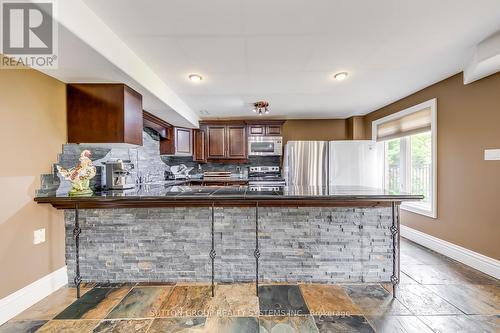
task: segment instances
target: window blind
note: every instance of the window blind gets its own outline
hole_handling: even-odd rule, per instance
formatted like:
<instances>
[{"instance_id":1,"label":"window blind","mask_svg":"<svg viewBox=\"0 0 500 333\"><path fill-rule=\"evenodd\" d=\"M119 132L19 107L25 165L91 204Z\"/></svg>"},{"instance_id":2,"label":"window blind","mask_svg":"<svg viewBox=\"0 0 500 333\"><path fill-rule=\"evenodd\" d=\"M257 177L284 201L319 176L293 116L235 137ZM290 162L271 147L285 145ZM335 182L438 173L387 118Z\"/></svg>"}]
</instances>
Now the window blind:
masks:
<instances>
[{"instance_id":1,"label":"window blind","mask_svg":"<svg viewBox=\"0 0 500 333\"><path fill-rule=\"evenodd\" d=\"M376 128L376 141L383 141L425 132L431 130L431 107L426 108L402 117L379 124Z\"/></svg>"}]
</instances>

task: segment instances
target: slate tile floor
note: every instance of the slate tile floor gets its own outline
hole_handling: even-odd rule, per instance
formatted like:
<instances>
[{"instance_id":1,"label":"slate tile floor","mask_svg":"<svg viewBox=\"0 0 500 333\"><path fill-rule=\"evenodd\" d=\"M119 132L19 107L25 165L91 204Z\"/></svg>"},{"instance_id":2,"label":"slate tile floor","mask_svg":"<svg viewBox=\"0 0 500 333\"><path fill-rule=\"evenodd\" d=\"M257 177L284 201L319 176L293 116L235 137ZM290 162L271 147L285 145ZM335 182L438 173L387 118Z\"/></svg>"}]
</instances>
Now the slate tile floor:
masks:
<instances>
[{"instance_id":1,"label":"slate tile floor","mask_svg":"<svg viewBox=\"0 0 500 333\"><path fill-rule=\"evenodd\" d=\"M216 286L216 296L212 299L209 286L197 283L161 284L157 283L84 285L82 298L77 301L74 288L62 288L0 327L0 333L47 332L83 333L88 332L209 333L282 333L379 332L387 333L412 332L422 333L433 332L500 332L500 281L403 239L401 251L401 283L397 299L392 298L390 285L382 284L264 284L260 286L258 299L253 284L222 284Z\"/></svg>"}]
</instances>

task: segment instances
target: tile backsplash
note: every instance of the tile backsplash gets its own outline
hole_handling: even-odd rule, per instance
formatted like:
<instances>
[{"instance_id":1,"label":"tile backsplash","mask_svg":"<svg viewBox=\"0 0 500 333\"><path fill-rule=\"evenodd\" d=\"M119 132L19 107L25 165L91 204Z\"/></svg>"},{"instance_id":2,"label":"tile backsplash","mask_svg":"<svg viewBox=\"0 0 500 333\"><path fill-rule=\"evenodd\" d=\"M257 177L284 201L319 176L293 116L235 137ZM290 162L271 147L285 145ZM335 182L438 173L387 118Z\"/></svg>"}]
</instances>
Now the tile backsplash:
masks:
<instances>
[{"instance_id":1,"label":"tile backsplash","mask_svg":"<svg viewBox=\"0 0 500 333\"><path fill-rule=\"evenodd\" d=\"M219 163L211 162L200 164L202 171L229 171L233 173L237 172L238 167L242 168L247 168L251 166L279 166L281 158L278 156L264 156L262 157L249 157L249 162L244 164L237 164ZM170 166L175 165L184 164L188 167L192 167L195 169L190 173L198 173L198 162L194 162L191 156L161 156L161 158L165 164Z\"/></svg>"},{"instance_id":2,"label":"tile backsplash","mask_svg":"<svg viewBox=\"0 0 500 333\"><path fill-rule=\"evenodd\" d=\"M98 191L104 187L104 175L105 171L102 163L110 159L118 159L129 160L134 163L136 172L142 174L148 174L151 176L150 180L160 180L164 179L164 172L174 165L184 164L188 167L193 167L192 173L198 173L198 167L199 163L193 161L191 156L160 156L159 151L159 140L149 132L143 131L143 146L135 148L111 147L105 147L88 145L68 144L63 145L62 153L59 155L57 163L53 165L52 174L46 174L41 176L41 188L39 193L56 191L61 192L69 189L69 182L57 176L56 164L66 168L74 167L78 162L81 152L86 149L90 150L92 154L91 158L97 169L97 173L95 178L91 180L91 188ZM277 156L264 157L250 157L248 163L244 164L216 163L212 162L201 164L202 172L207 171L228 171L236 173L239 167L243 169L252 166L264 165L269 166L279 166L281 162L281 157Z\"/></svg>"}]
</instances>

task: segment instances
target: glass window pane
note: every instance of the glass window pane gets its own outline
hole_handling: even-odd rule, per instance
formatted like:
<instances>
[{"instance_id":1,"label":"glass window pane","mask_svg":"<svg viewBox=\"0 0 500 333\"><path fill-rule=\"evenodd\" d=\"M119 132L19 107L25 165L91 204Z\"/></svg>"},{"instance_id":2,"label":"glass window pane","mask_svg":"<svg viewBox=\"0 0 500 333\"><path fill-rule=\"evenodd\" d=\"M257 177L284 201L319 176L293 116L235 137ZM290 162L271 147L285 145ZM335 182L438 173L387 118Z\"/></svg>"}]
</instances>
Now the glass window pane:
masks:
<instances>
[{"instance_id":1,"label":"glass window pane","mask_svg":"<svg viewBox=\"0 0 500 333\"><path fill-rule=\"evenodd\" d=\"M399 191L402 189L401 182L402 181L401 176L401 139L397 138L385 142L386 148L385 150L386 154L386 166L386 188L390 191Z\"/></svg>"},{"instance_id":2,"label":"glass window pane","mask_svg":"<svg viewBox=\"0 0 500 333\"><path fill-rule=\"evenodd\" d=\"M437 218L436 195L436 185L435 181L436 177L433 151L436 146L435 138L433 134L437 125L433 122L436 118L436 100L434 99L418 105L427 110L426 126L419 126L401 132L376 136L379 140L384 142L385 149L384 178L385 182L384 187L387 191L422 195L423 200L402 202L401 207L406 210L434 218ZM378 129L395 124L394 119L399 119L415 113L416 108L412 107L372 123ZM398 121L398 126L403 127L403 123Z\"/></svg>"},{"instance_id":3,"label":"glass window pane","mask_svg":"<svg viewBox=\"0 0 500 333\"><path fill-rule=\"evenodd\" d=\"M411 193L424 195L423 203L427 205L430 209L431 200L432 176L432 145L431 132L422 133L410 136L410 160L411 158L410 179Z\"/></svg>"}]
</instances>

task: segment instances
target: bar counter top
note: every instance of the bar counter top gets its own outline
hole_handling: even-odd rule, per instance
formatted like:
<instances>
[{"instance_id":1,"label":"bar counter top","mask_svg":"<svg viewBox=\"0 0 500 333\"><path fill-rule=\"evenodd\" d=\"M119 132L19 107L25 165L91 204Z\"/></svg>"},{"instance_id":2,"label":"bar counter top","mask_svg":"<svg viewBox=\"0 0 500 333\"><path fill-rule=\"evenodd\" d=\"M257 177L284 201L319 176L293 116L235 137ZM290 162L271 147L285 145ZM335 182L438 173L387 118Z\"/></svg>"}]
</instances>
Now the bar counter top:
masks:
<instances>
[{"instance_id":1,"label":"bar counter top","mask_svg":"<svg viewBox=\"0 0 500 333\"><path fill-rule=\"evenodd\" d=\"M153 184L144 184L130 190L97 192L88 196L71 196L47 192L39 192L34 200L39 203L50 203L57 209L90 208L152 207L164 207L209 206L213 205L222 206L269 206L288 206L292 207L307 206L388 206L391 202L416 201L423 199L422 195L391 192L367 187L342 186L326 187L302 186L287 186L271 191L257 191L247 186L206 186L190 185L181 181L175 182L164 182Z\"/></svg>"}]
</instances>

